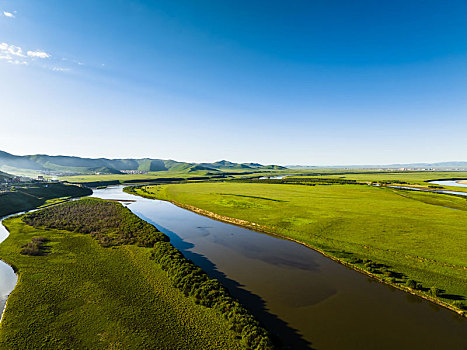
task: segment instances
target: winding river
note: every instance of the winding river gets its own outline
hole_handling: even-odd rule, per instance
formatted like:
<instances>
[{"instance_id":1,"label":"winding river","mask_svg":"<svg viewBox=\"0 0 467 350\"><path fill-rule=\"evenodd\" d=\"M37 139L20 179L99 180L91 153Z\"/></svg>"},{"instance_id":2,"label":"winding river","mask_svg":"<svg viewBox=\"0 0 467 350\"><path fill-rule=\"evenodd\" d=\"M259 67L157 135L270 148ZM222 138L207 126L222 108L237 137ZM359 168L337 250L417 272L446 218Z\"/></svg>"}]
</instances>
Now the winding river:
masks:
<instances>
[{"instance_id":1,"label":"winding river","mask_svg":"<svg viewBox=\"0 0 467 350\"><path fill-rule=\"evenodd\" d=\"M106 199L136 200L125 204L138 216L151 223L170 236L172 243L188 257L201 267L211 276L217 278L275 334L281 338L282 342L294 349L312 348L325 349L467 349L467 319L425 300L378 282L364 275L349 269L300 244L213 220L178 207L168 202L143 198L122 192L122 187L113 187L95 191L94 196Z\"/></svg>"},{"instance_id":2,"label":"winding river","mask_svg":"<svg viewBox=\"0 0 467 350\"><path fill-rule=\"evenodd\" d=\"M136 215L153 224L170 237L173 244L211 276L218 279L276 336L292 349L459 349L467 349L467 319L439 306L381 283L343 266L300 244L213 220L180 208L168 202L148 199L124 193L121 186L95 190L93 196L105 199L119 199ZM0 294L4 299L14 287L16 276L9 266L0 262ZM0 239L8 234L1 224Z\"/></svg>"}]
</instances>

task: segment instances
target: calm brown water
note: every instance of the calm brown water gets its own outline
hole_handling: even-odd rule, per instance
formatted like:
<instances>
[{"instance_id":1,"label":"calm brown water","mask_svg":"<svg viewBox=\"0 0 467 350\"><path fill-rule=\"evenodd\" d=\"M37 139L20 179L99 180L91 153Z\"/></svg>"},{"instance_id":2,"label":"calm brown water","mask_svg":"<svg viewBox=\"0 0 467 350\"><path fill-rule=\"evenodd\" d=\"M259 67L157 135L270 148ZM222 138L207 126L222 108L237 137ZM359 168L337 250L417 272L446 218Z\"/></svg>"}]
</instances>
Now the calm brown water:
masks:
<instances>
[{"instance_id":1,"label":"calm brown water","mask_svg":"<svg viewBox=\"0 0 467 350\"><path fill-rule=\"evenodd\" d=\"M450 349L467 349L467 319L422 299L377 282L343 266L302 245L213 220L180 208L168 202L147 199L123 193L120 186L95 191L93 196L111 199L131 199L137 202L127 203L129 209L170 236L172 243L210 275L217 278L275 334L292 349Z\"/></svg>"}]
</instances>

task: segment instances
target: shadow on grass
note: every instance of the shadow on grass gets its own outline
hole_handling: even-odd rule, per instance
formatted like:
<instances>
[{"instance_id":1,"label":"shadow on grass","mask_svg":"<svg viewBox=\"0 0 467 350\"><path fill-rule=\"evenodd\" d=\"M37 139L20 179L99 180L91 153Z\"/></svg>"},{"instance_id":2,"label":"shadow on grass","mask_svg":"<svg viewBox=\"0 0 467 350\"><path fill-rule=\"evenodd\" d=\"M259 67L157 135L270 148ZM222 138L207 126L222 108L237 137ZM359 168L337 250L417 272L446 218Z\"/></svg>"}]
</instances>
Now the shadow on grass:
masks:
<instances>
[{"instance_id":1,"label":"shadow on grass","mask_svg":"<svg viewBox=\"0 0 467 350\"><path fill-rule=\"evenodd\" d=\"M460 295L450 294L441 293L439 296L446 299L453 300L464 301L465 299L465 297Z\"/></svg>"},{"instance_id":2,"label":"shadow on grass","mask_svg":"<svg viewBox=\"0 0 467 350\"><path fill-rule=\"evenodd\" d=\"M229 278L222 272L217 269L216 265L211 262L206 256L190 251L194 246L193 244L185 241L173 232L155 223L147 217L139 216L144 220L153 224L162 232L170 237L170 242L187 258L203 269L210 277L216 279L229 290L230 294L242 303L263 325L270 333L271 337L278 349L313 349L310 342L306 341L298 331L290 326L276 315L268 312L265 302L261 297L243 288L244 286Z\"/></svg>"}]
</instances>

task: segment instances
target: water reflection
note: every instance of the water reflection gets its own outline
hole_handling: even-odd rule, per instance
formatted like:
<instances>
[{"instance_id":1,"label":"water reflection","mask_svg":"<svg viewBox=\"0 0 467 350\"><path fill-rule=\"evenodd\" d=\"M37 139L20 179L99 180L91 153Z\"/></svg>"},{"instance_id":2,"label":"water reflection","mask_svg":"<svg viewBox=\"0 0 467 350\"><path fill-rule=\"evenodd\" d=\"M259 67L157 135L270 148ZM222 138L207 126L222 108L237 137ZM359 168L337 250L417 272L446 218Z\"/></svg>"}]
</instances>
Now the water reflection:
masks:
<instances>
[{"instance_id":1,"label":"water reflection","mask_svg":"<svg viewBox=\"0 0 467 350\"><path fill-rule=\"evenodd\" d=\"M146 199L122 193L120 188L95 191L95 195L104 198L129 198L138 200L128 205L134 213L155 225L170 236L175 246L213 277L217 278L271 330L281 338L284 343L295 349L310 347L321 349L467 349L467 320L452 312L419 298L385 285L341 265L308 248L295 243L209 219L177 207L167 202Z\"/></svg>"}]
</instances>

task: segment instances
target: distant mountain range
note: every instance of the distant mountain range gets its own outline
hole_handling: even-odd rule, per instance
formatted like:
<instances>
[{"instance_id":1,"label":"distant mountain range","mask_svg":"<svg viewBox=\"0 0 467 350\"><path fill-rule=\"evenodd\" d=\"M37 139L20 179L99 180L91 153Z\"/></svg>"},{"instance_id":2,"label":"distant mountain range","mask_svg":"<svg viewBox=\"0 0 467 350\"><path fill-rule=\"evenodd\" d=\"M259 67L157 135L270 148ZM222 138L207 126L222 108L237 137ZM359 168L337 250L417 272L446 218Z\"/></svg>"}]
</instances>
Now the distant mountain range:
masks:
<instances>
[{"instance_id":1,"label":"distant mountain range","mask_svg":"<svg viewBox=\"0 0 467 350\"><path fill-rule=\"evenodd\" d=\"M51 172L67 174L94 174L98 173L119 174L129 171L154 172L159 171L193 172L202 170L213 173L235 170L279 170L287 168L277 165L264 165L257 163L235 163L224 160L212 163L192 163L169 160L145 158L139 159L116 159L98 158L98 159L69 156L29 155L21 156L14 155L0 150L0 169L5 172L16 173L20 171L45 172Z\"/></svg>"},{"instance_id":2,"label":"distant mountain range","mask_svg":"<svg viewBox=\"0 0 467 350\"><path fill-rule=\"evenodd\" d=\"M402 168L407 169L467 169L467 162L463 161L451 161L449 162L425 163L412 163L400 164L378 165L349 165L327 166L317 166L295 165L287 165L287 168L294 169L314 169L335 168L358 169L398 169Z\"/></svg>"}]
</instances>

